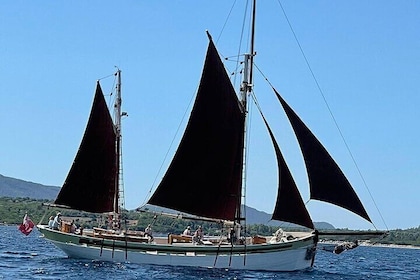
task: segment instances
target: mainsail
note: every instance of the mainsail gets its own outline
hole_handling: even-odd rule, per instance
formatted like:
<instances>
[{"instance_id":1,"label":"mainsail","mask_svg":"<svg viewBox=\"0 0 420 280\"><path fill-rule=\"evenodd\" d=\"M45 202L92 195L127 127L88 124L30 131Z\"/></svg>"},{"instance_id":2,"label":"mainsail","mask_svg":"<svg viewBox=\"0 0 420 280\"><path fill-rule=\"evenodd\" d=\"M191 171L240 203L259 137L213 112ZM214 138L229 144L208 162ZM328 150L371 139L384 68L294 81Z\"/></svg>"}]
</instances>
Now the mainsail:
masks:
<instances>
[{"instance_id":1,"label":"mainsail","mask_svg":"<svg viewBox=\"0 0 420 280\"><path fill-rule=\"evenodd\" d=\"M114 211L114 198L117 192L115 184L117 160L116 149L116 134L114 125L102 92L99 82L98 82L90 115L82 141L70 171L55 201L55 204L69 207L73 209L97 213L101 213Z\"/></svg>"},{"instance_id":2,"label":"mainsail","mask_svg":"<svg viewBox=\"0 0 420 280\"><path fill-rule=\"evenodd\" d=\"M148 203L204 217L229 220L235 220L241 200L240 194L241 190L245 115L212 40L210 39L203 71L197 95L187 127L177 151L165 175Z\"/></svg>"},{"instance_id":3,"label":"mainsail","mask_svg":"<svg viewBox=\"0 0 420 280\"><path fill-rule=\"evenodd\" d=\"M240 219L236 215L241 202L241 182L243 159L245 115L211 38L210 40L202 76L196 99L186 130L179 147L162 181L148 203L204 217L231 220ZM278 161L279 175L279 186L277 202L272 218L279 220L295 223L310 228L314 228L313 224L282 155L272 132L263 116L272 140Z\"/></svg>"},{"instance_id":4,"label":"mainsail","mask_svg":"<svg viewBox=\"0 0 420 280\"><path fill-rule=\"evenodd\" d=\"M347 179L341 170L324 147L275 89L273 88L276 95L284 109L292 126L299 143L304 159L309 180L310 190L310 198L331 203L349 210L371 222L367 213L357 195Z\"/></svg>"}]
</instances>

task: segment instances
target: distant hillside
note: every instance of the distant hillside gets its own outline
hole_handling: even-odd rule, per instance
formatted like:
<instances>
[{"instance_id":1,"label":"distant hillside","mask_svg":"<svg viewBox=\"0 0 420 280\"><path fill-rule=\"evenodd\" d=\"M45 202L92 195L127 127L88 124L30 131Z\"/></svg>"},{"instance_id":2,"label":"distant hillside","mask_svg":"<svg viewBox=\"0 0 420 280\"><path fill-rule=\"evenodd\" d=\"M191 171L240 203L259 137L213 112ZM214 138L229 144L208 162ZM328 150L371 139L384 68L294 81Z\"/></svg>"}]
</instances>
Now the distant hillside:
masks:
<instances>
[{"instance_id":1,"label":"distant hillside","mask_svg":"<svg viewBox=\"0 0 420 280\"><path fill-rule=\"evenodd\" d=\"M27 197L33 199L46 199L51 200L55 199L60 189L59 187L53 186L48 186L4 176L0 174L0 197L25 198ZM270 226L293 227L300 227L295 225L288 223L271 220L271 214L268 214L262 211L259 211L251 207L246 207L246 215L247 223L251 225L254 224L262 224ZM336 229L331 224L324 222L315 222L315 227L318 229ZM157 208L153 211L159 211ZM153 209L153 206L149 207Z\"/></svg>"},{"instance_id":2,"label":"distant hillside","mask_svg":"<svg viewBox=\"0 0 420 280\"><path fill-rule=\"evenodd\" d=\"M246 210L247 223L250 224L263 224L271 226L280 226L286 228L290 228L301 227L299 226L291 223L275 221L276 220L270 220L271 218L271 214L268 214L262 211L257 210L251 207L247 207ZM336 228L332 225L326 222L314 222L315 227L318 229L325 229L332 230Z\"/></svg>"},{"instance_id":3,"label":"distant hillside","mask_svg":"<svg viewBox=\"0 0 420 280\"><path fill-rule=\"evenodd\" d=\"M51 200L55 198L59 191L59 187L53 186L47 186L40 184L35 183L13 178L4 176L0 174L0 197L10 197L14 198L19 197L28 197L34 199L47 199Z\"/></svg>"},{"instance_id":4,"label":"distant hillside","mask_svg":"<svg viewBox=\"0 0 420 280\"><path fill-rule=\"evenodd\" d=\"M254 208L247 206L245 216L246 214L246 222L250 225L261 224L269 226L279 226L285 228L301 228L301 226L290 223L271 220L271 214L265 213L267 212L260 211ZM161 212L175 214L178 212L172 210L163 208L158 206L148 205L142 208L142 209L146 210L160 213ZM334 230L335 228L334 226L326 222L314 222L315 227L318 229L330 230Z\"/></svg>"}]
</instances>

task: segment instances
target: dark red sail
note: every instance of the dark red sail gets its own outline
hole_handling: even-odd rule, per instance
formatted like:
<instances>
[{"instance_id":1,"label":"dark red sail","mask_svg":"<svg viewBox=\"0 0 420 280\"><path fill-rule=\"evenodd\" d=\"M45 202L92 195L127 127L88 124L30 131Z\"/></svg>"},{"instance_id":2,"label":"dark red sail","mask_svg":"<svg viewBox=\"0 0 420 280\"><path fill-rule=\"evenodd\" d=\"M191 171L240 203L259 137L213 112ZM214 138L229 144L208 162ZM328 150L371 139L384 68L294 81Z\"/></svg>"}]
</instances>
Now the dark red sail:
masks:
<instances>
[{"instance_id":1,"label":"dark red sail","mask_svg":"<svg viewBox=\"0 0 420 280\"><path fill-rule=\"evenodd\" d=\"M240 198L243 158L244 124L245 116L222 62L212 41L210 40L199 88L187 127L177 151L162 181L148 202L150 204L164 207L199 216L219 219L234 220L240 205Z\"/></svg>"},{"instance_id":2,"label":"dark red sail","mask_svg":"<svg viewBox=\"0 0 420 280\"><path fill-rule=\"evenodd\" d=\"M116 150L116 135L114 125L102 92L99 82L98 81L94 99L90 115L83 138L75 159L68 175L55 201L55 204L62 205L75 209L90 212L99 213L110 212L114 210L114 199L116 192L115 182L117 161Z\"/></svg>"},{"instance_id":3,"label":"dark red sail","mask_svg":"<svg viewBox=\"0 0 420 280\"><path fill-rule=\"evenodd\" d=\"M319 141L279 94L273 87L273 89L283 107L297 137L304 159L308 175L310 187L310 198L331 203L344 208L353 212L371 222L367 213L357 195L349 182L334 160Z\"/></svg>"},{"instance_id":4,"label":"dark red sail","mask_svg":"<svg viewBox=\"0 0 420 280\"><path fill-rule=\"evenodd\" d=\"M311 218L307 210L300 194L294 180L286 163L273 133L261 111L260 112L262 117L267 128L273 144L276 153L278 168L278 189L277 198L274 211L273 212L272 219L288 222L304 226L308 228L315 229Z\"/></svg>"}]
</instances>

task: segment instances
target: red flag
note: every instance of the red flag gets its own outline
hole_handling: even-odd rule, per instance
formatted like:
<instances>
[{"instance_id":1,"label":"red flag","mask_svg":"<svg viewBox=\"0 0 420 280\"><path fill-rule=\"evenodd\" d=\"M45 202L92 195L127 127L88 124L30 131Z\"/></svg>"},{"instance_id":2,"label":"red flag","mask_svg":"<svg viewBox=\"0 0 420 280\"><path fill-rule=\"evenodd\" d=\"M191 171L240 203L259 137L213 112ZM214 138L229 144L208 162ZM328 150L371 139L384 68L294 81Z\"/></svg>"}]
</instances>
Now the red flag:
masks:
<instances>
[{"instance_id":1,"label":"red flag","mask_svg":"<svg viewBox=\"0 0 420 280\"><path fill-rule=\"evenodd\" d=\"M23 223L18 228L23 234L28 235L32 232L34 225L34 224L31 220L27 214L26 213L23 219Z\"/></svg>"}]
</instances>

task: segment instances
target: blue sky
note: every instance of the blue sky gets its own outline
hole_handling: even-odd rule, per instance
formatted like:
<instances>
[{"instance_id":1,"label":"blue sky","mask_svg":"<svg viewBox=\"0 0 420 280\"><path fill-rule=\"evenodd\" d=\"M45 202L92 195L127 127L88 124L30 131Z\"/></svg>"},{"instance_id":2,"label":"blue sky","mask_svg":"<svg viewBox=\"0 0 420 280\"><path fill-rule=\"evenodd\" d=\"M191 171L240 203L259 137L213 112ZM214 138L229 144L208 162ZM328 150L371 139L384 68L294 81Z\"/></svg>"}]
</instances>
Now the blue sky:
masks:
<instances>
[{"instance_id":1,"label":"blue sky","mask_svg":"<svg viewBox=\"0 0 420 280\"><path fill-rule=\"evenodd\" d=\"M162 176L169 161L165 154L173 155L180 134L176 130L185 126L184 116L198 85L207 44L206 28L212 33L221 55L227 57L238 55L244 1L238 1L224 29L224 24L234 1L168 1L48 1L41 4L33 1L4 1L0 3L0 74L2 82L0 120L0 174L48 185L60 186L66 177L83 134L92 101L96 80L113 73L115 64L122 70L123 110L130 114L123 122L124 175L126 207L132 209L142 204ZM331 117L277 1L264 0L258 8L255 63L328 149L347 175L378 228L386 228L375 206L377 206L389 229L420 226L418 207L420 200L420 152L418 147L420 111L420 1L281 1L318 82L363 177L361 178ZM276 176L275 159L268 135L263 128L256 110L250 113L251 129L246 203L250 206L268 212L273 210ZM308 197L308 187L303 162L290 129L271 90L260 74L256 72L254 89L259 102L275 132L286 159L306 201ZM370 224L345 210L311 200L307 205L315 221L327 221L341 228L373 228ZM104 92L111 91L113 79L102 80ZM232 72L236 63L226 61L226 67Z\"/></svg>"}]
</instances>

